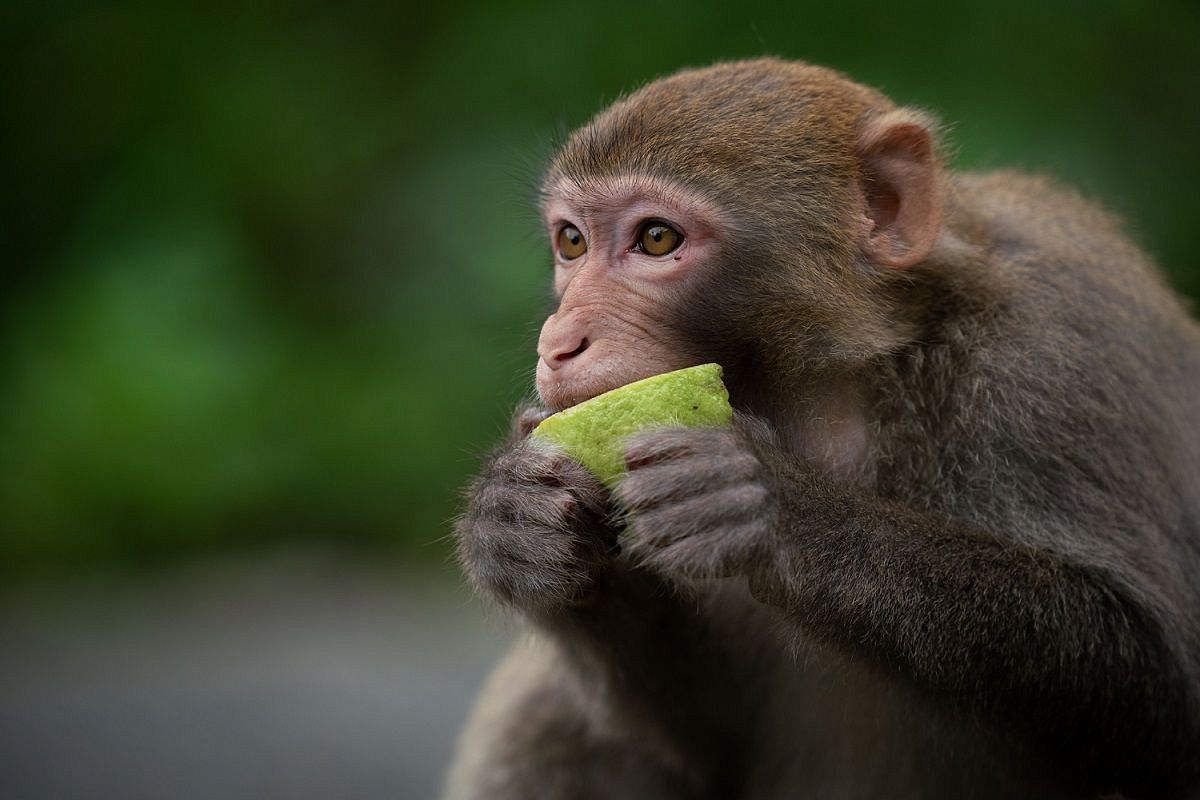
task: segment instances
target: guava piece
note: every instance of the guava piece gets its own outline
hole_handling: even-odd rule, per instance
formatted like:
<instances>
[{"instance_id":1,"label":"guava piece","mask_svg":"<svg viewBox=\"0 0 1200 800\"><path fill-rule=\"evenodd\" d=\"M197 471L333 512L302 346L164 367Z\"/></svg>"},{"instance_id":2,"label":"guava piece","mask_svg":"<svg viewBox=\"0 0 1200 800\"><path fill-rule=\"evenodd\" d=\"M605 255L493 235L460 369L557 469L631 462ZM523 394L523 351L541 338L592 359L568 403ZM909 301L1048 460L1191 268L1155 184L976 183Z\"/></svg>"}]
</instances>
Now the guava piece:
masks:
<instances>
[{"instance_id":1,"label":"guava piece","mask_svg":"<svg viewBox=\"0 0 1200 800\"><path fill-rule=\"evenodd\" d=\"M559 446L580 462L602 482L611 488L624 471L624 442L629 435L646 428L670 426L702 427L729 425L733 416L727 391L721 380L722 368L718 364L708 363L645 378L599 395L548 417L535 428L532 435Z\"/></svg>"}]
</instances>

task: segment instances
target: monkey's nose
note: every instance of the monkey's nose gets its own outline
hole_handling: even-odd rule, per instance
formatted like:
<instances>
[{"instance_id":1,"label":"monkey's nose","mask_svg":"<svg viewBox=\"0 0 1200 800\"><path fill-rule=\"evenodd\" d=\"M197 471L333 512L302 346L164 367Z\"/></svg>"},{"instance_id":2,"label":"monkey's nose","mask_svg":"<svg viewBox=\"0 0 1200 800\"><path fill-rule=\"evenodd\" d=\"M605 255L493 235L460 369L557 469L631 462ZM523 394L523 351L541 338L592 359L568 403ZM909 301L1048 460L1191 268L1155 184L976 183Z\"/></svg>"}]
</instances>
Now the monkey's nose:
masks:
<instances>
[{"instance_id":1,"label":"monkey's nose","mask_svg":"<svg viewBox=\"0 0 1200 800\"><path fill-rule=\"evenodd\" d=\"M552 342L541 342L539 348L539 354L542 360L553 370L561 369L569 361L584 352L590 345L589 339L585 336L572 336Z\"/></svg>"}]
</instances>

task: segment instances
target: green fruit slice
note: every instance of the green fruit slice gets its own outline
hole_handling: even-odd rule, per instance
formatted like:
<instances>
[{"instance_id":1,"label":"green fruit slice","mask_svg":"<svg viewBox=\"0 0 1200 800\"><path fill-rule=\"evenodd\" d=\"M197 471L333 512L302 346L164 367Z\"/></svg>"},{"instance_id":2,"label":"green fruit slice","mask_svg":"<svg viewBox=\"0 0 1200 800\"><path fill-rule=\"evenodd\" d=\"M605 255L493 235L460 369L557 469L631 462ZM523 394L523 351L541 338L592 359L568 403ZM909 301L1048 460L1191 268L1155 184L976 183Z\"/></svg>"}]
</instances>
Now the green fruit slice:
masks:
<instances>
[{"instance_id":1,"label":"green fruit slice","mask_svg":"<svg viewBox=\"0 0 1200 800\"><path fill-rule=\"evenodd\" d=\"M631 434L649 427L674 426L698 427L728 425L733 417L727 392L721 380L722 370L719 364L709 363L645 378L607 392L550 416L535 428L532 435L562 447L567 453L579 461L601 481L611 487L624 471L623 441Z\"/></svg>"}]
</instances>

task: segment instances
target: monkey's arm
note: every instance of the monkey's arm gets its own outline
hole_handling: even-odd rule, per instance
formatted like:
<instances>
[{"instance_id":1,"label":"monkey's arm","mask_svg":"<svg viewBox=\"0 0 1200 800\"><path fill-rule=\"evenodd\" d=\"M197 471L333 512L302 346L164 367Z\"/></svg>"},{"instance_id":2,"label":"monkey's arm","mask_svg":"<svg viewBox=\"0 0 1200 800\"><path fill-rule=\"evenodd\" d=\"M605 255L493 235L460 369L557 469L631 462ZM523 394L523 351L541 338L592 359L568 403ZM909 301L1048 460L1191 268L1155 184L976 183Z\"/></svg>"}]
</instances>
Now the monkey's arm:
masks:
<instances>
[{"instance_id":1,"label":"monkey's arm","mask_svg":"<svg viewBox=\"0 0 1200 800\"><path fill-rule=\"evenodd\" d=\"M840 488L809 469L735 431L713 429L705 431L660 431L633 440L626 454L630 470L617 495L628 512L630 550L639 560L674 580L745 574L757 598L780 609L808 635L818 637L953 706L1022 731L1023 739L1098 788L1165 791L1187 779L1198 757L1197 702L1182 655L1169 649L1161 609L1169 605L1154 586L1118 579L1101 565L1018 544L1014 539L956 519L909 508Z\"/></svg>"}]
</instances>

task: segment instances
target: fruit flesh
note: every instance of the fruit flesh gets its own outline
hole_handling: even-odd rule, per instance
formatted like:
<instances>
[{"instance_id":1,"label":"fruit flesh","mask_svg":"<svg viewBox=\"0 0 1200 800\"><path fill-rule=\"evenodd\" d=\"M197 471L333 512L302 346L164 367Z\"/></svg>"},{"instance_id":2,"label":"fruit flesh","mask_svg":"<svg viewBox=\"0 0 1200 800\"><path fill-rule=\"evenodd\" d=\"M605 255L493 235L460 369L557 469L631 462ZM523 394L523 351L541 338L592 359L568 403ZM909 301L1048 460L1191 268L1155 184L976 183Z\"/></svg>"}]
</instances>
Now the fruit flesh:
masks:
<instances>
[{"instance_id":1,"label":"fruit flesh","mask_svg":"<svg viewBox=\"0 0 1200 800\"><path fill-rule=\"evenodd\" d=\"M645 378L602 394L548 417L535 428L532 435L559 446L589 469L600 480L611 488L624 471L624 441L630 435L645 428L672 426L698 427L728 425L733 417L727 392L721 380L722 369L718 364L709 363Z\"/></svg>"}]
</instances>

